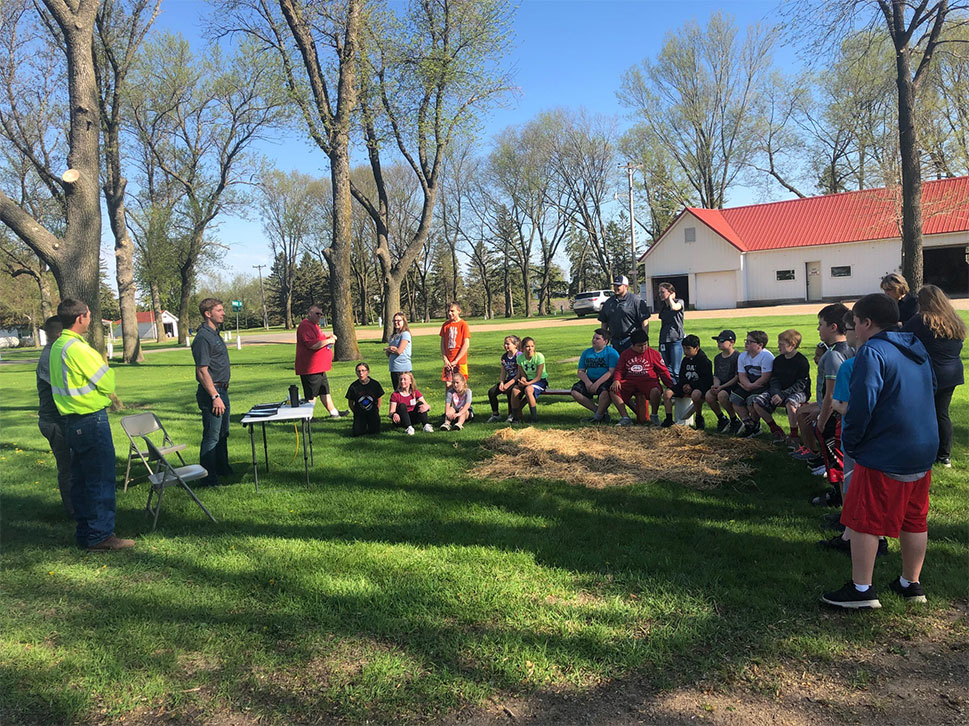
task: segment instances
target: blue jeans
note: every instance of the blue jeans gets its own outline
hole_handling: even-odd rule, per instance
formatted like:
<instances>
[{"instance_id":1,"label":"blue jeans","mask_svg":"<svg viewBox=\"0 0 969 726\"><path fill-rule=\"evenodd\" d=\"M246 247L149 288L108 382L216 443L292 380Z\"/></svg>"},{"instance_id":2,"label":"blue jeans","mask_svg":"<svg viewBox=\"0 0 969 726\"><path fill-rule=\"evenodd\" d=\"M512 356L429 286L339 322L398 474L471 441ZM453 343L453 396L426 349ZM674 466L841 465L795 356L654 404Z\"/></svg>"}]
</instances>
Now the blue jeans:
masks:
<instances>
[{"instance_id":1,"label":"blue jeans","mask_svg":"<svg viewBox=\"0 0 969 726\"><path fill-rule=\"evenodd\" d=\"M67 443L71 451L71 501L77 523L76 542L84 549L98 544L114 535L115 517L116 460L114 447L106 409L94 413L81 415L66 415L64 427Z\"/></svg>"},{"instance_id":2,"label":"blue jeans","mask_svg":"<svg viewBox=\"0 0 969 726\"><path fill-rule=\"evenodd\" d=\"M678 376L681 363L683 356L682 340L660 343L660 352L674 382L678 382Z\"/></svg>"},{"instance_id":3,"label":"blue jeans","mask_svg":"<svg viewBox=\"0 0 969 726\"><path fill-rule=\"evenodd\" d=\"M200 447L199 462L208 472L208 476L199 483L206 485L217 485L219 474L224 475L229 474L231 470L228 459L227 448L227 438L229 434L229 419L230 407L229 396L225 387L215 386L225 406L224 415L217 416L212 413L212 399L203 387L199 386L197 390L197 402L202 415L203 427L202 439Z\"/></svg>"}]
</instances>

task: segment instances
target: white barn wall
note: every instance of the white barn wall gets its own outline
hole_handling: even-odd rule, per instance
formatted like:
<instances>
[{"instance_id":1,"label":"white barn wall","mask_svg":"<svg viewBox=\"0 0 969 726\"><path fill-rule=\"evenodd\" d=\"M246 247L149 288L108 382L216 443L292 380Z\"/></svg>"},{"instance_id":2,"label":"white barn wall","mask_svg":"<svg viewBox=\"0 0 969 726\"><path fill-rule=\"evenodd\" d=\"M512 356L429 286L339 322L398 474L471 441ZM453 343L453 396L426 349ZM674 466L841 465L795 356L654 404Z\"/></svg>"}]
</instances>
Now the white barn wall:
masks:
<instances>
[{"instance_id":1,"label":"white barn wall","mask_svg":"<svg viewBox=\"0 0 969 726\"><path fill-rule=\"evenodd\" d=\"M923 237L923 247L936 247L959 246L969 245L969 232L958 232L954 233L929 235Z\"/></svg>"},{"instance_id":2,"label":"white barn wall","mask_svg":"<svg viewBox=\"0 0 969 726\"><path fill-rule=\"evenodd\" d=\"M647 277L658 278L668 275L691 274L727 270L737 270L740 266L740 251L698 219L688 212L681 216L667 232L657 246L645 258ZM689 243L684 241L684 230L689 227L695 227L697 241Z\"/></svg>"},{"instance_id":3,"label":"white barn wall","mask_svg":"<svg viewBox=\"0 0 969 726\"><path fill-rule=\"evenodd\" d=\"M900 263L900 241L896 239L871 242L848 243L752 252L747 252L748 278L748 294L746 302L807 299L806 262L821 261L821 294L823 298L849 297L878 291L881 278L886 274L898 270ZM851 277L831 277L832 266L851 266ZM776 271L794 269L795 280L777 280Z\"/></svg>"}]
</instances>

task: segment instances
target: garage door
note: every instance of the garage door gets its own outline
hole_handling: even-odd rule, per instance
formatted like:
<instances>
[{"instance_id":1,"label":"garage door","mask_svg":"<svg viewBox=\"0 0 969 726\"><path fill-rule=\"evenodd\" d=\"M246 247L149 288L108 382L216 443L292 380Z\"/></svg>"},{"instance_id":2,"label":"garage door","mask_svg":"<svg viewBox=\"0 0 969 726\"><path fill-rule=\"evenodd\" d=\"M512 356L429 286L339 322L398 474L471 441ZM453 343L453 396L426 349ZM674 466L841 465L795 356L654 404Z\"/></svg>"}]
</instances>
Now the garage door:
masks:
<instances>
[{"instance_id":1,"label":"garage door","mask_svg":"<svg viewBox=\"0 0 969 726\"><path fill-rule=\"evenodd\" d=\"M704 310L726 308L736 308L737 304L736 287L736 271L725 271L696 274L696 284L694 294L695 309Z\"/></svg>"}]
</instances>

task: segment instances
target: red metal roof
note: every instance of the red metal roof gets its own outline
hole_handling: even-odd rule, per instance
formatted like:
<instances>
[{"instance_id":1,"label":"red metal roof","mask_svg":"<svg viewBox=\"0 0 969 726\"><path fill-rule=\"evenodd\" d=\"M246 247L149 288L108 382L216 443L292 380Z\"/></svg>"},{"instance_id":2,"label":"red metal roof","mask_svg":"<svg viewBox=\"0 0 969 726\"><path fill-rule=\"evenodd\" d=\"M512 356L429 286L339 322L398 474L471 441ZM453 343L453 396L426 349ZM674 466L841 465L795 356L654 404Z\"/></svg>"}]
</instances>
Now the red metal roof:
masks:
<instances>
[{"instance_id":1,"label":"red metal roof","mask_svg":"<svg viewBox=\"0 0 969 726\"><path fill-rule=\"evenodd\" d=\"M718 210L688 207L683 213L690 212L740 251L754 251L895 238L900 236L901 211L900 188L880 188ZM969 231L969 176L924 182L922 192L923 233L927 235Z\"/></svg>"}]
</instances>

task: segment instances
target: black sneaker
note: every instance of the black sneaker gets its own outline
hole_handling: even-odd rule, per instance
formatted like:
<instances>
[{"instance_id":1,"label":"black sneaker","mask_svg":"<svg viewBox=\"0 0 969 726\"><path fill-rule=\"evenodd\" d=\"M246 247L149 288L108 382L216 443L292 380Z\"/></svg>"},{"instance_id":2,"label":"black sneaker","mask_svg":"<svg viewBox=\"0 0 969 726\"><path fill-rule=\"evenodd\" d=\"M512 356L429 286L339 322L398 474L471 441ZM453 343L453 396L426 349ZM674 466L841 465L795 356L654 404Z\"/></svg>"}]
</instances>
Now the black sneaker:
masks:
<instances>
[{"instance_id":1,"label":"black sneaker","mask_svg":"<svg viewBox=\"0 0 969 726\"><path fill-rule=\"evenodd\" d=\"M662 428L668 428L674 426L674 420L672 416L666 416L661 425Z\"/></svg>"},{"instance_id":2,"label":"black sneaker","mask_svg":"<svg viewBox=\"0 0 969 726\"><path fill-rule=\"evenodd\" d=\"M815 469L821 466L825 466L825 462L823 457L817 456L813 456L802 460L807 464L809 469Z\"/></svg>"},{"instance_id":3,"label":"black sneaker","mask_svg":"<svg viewBox=\"0 0 969 726\"><path fill-rule=\"evenodd\" d=\"M881 607L875 588L871 586L866 592L858 592L853 582L849 580L842 588L836 591L824 593L821 597L821 602L831 606L846 609L876 609Z\"/></svg>"},{"instance_id":4,"label":"black sneaker","mask_svg":"<svg viewBox=\"0 0 969 726\"><path fill-rule=\"evenodd\" d=\"M729 418L724 417L718 419L717 432L722 434L727 432L730 426L730 422Z\"/></svg>"},{"instance_id":5,"label":"black sneaker","mask_svg":"<svg viewBox=\"0 0 969 726\"><path fill-rule=\"evenodd\" d=\"M851 549L850 544L850 540L843 539L841 535L837 535L831 538L819 541L818 545L825 549L837 551L850 554Z\"/></svg>"},{"instance_id":6,"label":"black sneaker","mask_svg":"<svg viewBox=\"0 0 969 726\"><path fill-rule=\"evenodd\" d=\"M840 489L832 486L828 491L821 495L815 497L810 500L810 503L815 506L830 507L842 507L842 498Z\"/></svg>"},{"instance_id":7,"label":"black sneaker","mask_svg":"<svg viewBox=\"0 0 969 726\"><path fill-rule=\"evenodd\" d=\"M832 520L825 519L821 525L821 530L828 530L837 532L841 533L845 531L846 527L837 520L838 519ZM841 513L838 513L839 518Z\"/></svg>"},{"instance_id":8,"label":"black sneaker","mask_svg":"<svg viewBox=\"0 0 969 726\"><path fill-rule=\"evenodd\" d=\"M916 582L912 582L906 587L902 587L898 577L889 584L889 589L903 598L906 602L919 603L924 603L927 601L920 583Z\"/></svg>"},{"instance_id":9,"label":"black sneaker","mask_svg":"<svg viewBox=\"0 0 969 726\"><path fill-rule=\"evenodd\" d=\"M951 461L950 457L941 457L936 460L935 464L943 468L952 468Z\"/></svg>"},{"instance_id":10,"label":"black sneaker","mask_svg":"<svg viewBox=\"0 0 969 726\"><path fill-rule=\"evenodd\" d=\"M703 416L700 414L696 414L694 424L696 430L704 430L705 426L705 422Z\"/></svg>"},{"instance_id":11,"label":"black sneaker","mask_svg":"<svg viewBox=\"0 0 969 726\"><path fill-rule=\"evenodd\" d=\"M742 438L753 438L758 436L763 432L760 423L759 423L749 425L745 424L743 430L739 436Z\"/></svg>"},{"instance_id":12,"label":"black sneaker","mask_svg":"<svg viewBox=\"0 0 969 726\"><path fill-rule=\"evenodd\" d=\"M729 429L729 433L736 435L740 433L744 428L743 422L739 419L736 419L730 422Z\"/></svg>"}]
</instances>

